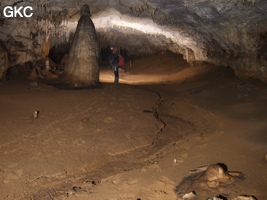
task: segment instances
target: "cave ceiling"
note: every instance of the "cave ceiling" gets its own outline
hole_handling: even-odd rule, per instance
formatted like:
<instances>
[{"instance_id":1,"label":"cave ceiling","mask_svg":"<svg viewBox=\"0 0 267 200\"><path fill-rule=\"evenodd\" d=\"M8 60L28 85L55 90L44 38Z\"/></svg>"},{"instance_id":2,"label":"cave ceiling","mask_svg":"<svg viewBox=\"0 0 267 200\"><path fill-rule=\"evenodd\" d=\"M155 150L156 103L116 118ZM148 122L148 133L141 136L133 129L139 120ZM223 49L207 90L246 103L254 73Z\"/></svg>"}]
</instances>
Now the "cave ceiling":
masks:
<instances>
[{"instance_id":1,"label":"cave ceiling","mask_svg":"<svg viewBox=\"0 0 267 200\"><path fill-rule=\"evenodd\" d=\"M0 39L11 55L10 61L12 65L30 60L37 60L41 58L40 51L44 40L49 41L49 47L56 46L70 41L75 31L80 16L79 12L82 5L89 4L91 16L95 26L101 48L109 46L126 49L130 55L148 55L168 50L173 52L182 54L189 63L206 62L232 67L237 73L247 75L255 76L265 79L267 75L266 65L267 61L266 49L267 45L267 4L266 0L169 0L55 0L1 0L1 24ZM34 15L30 18L7 18L3 16L3 10L7 6L32 6Z\"/></svg>"}]
</instances>

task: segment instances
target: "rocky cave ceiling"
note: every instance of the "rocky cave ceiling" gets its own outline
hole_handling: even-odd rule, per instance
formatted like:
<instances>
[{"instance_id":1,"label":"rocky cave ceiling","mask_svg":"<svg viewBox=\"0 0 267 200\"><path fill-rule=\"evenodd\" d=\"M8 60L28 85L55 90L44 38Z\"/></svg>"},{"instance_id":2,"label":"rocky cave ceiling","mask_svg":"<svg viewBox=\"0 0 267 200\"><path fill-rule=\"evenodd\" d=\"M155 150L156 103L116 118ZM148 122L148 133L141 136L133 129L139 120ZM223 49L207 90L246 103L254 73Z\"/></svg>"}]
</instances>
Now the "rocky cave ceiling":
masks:
<instances>
[{"instance_id":1,"label":"rocky cave ceiling","mask_svg":"<svg viewBox=\"0 0 267 200\"><path fill-rule=\"evenodd\" d=\"M168 50L177 53L182 54L187 61L192 64L207 62L232 67L237 75L245 77L256 77L264 81L267 81L267 0L144 0L19 0L1 0L0 38L1 42L0 49L7 52L9 56L9 67L29 61L41 60L43 52L52 47L68 43L74 34L79 17L79 11L82 5L88 4L96 30L101 48L105 48L109 45L125 49L132 56L148 55ZM7 6L32 6L34 15L30 18L23 17L7 18L3 15L3 9Z\"/></svg>"}]
</instances>

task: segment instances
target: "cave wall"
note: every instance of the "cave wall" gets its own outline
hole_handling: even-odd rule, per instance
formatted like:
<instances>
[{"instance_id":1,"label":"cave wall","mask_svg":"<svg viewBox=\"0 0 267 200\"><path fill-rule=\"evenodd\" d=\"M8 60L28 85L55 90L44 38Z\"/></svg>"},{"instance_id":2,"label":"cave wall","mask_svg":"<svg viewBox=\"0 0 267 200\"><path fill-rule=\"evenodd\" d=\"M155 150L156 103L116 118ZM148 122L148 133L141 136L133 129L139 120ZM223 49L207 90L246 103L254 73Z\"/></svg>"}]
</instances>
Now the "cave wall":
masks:
<instances>
[{"instance_id":1,"label":"cave wall","mask_svg":"<svg viewBox=\"0 0 267 200\"><path fill-rule=\"evenodd\" d=\"M130 56L148 55L168 50L183 54L185 60L193 65L200 62L208 62L220 65L232 67L236 74L241 77L255 77L267 82L267 57L266 53L267 45L267 0L234 0L230 1L222 0L211 1L205 0L168 0L164 1L156 0L102 0L52 1L48 0L44 1L40 0L11 1L3 0L0 7L1 11L7 5L23 6L28 5L33 6L33 18L5 18L1 12L0 24L1 28L0 35L0 40L6 48L9 54L9 66L41 59L48 53L44 51L44 46L54 47L63 43L68 43L75 30L79 17L79 10L84 3L89 5L98 36L101 48L105 48L109 45L120 47L126 49ZM44 45L44 41L50 42Z\"/></svg>"}]
</instances>

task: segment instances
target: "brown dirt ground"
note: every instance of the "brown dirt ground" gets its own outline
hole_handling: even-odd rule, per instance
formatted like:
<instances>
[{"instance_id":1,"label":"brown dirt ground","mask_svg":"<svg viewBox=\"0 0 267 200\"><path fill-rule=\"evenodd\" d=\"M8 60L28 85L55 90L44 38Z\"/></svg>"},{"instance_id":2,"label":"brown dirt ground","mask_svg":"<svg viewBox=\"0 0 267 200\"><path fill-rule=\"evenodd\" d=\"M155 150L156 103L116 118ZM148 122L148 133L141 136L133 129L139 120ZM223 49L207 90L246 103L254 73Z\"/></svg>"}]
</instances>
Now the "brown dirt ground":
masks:
<instances>
[{"instance_id":1,"label":"brown dirt ground","mask_svg":"<svg viewBox=\"0 0 267 200\"><path fill-rule=\"evenodd\" d=\"M138 200L166 200L177 199L174 189L184 177L189 176L189 171L201 166L217 163L224 163L230 171L238 171L244 174L245 180L217 189L196 191L201 200L221 194L226 194L234 197L242 194L253 195L260 200L267 200L267 162L263 159L267 151L267 86L251 79L246 81L234 77L231 71L206 65L191 68L182 59L172 55L142 58L135 61L131 69L127 65L121 71L121 84L114 85L112 71L103 68L100 75L102 88L88 90L70 90L49 85L49 80L42 80L38 86L31 85L32 81L19 78L11 78L0 83L0 200L26 199L33 200L67 199L72 200ZM39 111L38 119L33 117L35 111Z\"/></svg>"}]
</instances>

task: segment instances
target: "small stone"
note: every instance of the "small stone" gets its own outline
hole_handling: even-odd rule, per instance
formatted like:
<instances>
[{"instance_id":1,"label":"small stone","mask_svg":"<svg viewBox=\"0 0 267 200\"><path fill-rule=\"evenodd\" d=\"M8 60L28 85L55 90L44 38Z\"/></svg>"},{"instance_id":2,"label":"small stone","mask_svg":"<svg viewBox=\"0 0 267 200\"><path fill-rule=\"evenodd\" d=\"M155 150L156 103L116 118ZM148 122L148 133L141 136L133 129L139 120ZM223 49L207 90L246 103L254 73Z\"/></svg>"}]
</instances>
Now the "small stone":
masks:
<instances>
[{"instance_id":1,"label":"small stone","mask_svg":"<svg viewBox=\"0 0 267 200\"><path fill-rule=\"evenodd\" d=\"M254 196L242 195L241 196L237 196L239 197L232 199L235 200L257 200Z\"/></svg>"},{"instance_id":2,"label":"small stone","mask_svg":"<svg viewBox=\"0 0 267 200\"><path fill-rule=\"evenodd\" d=\"M267 161L267 154L266 152L264 160Z\"/></svg>"},{"instance_id":3,"label":"small stone","mask_svg":"<svg viewBox=\"0 0 267 200\"><path fill-rule=\"evenodd\" d=\"M67 193L67 197L69 197L73 195L75 195L76 192L72 189L70 189Z\"/></svg>"},{"instance_id":4,"label":"small stone","mask_svg":"<svg viewBox=\"0 0 267 200\"><path fill-rule=\"evenodd\" d=\"M183 196L183 200L196 200L197 198L196 194L193 190L192 192L188 193Z\"/></svg>"},{"instance_id":5,"label":"small stone","mask_svg":"<svg viewBox=\"0 0 267 200\"><path fill-rule=\"evenodd\" d=\"M38 118L39 112L40 111L35 111L34 114L34 118Z\"/></svg>"},{"instance_id":6,"label":"small stone","mask_svg":"<svg viewBox=\"0 0 267 200\"><path fill-rule=\"evenodd\" d=\"M114 180L113 179L112 184L118 184L120 182L118 180Z\"/></svg>"},{"instance_id":7,"label":"small stone","mask_svg":"<svg viewBox=\"0 0 267 200\"><path fill-rule=\"evenodd\" d=\"M37 82L32 82L30 85L34 87L39 85L39 83Z\"/></svg>"}]
</instances>

